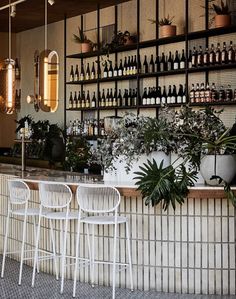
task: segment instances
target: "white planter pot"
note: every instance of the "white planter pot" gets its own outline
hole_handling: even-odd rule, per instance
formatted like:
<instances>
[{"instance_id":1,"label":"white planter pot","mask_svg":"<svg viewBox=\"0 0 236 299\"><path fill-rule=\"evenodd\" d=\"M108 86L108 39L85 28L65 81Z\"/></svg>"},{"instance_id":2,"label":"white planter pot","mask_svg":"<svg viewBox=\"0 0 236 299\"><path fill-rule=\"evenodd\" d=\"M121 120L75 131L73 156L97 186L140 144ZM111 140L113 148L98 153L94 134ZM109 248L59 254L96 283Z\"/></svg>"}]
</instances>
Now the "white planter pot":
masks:
<instances>
[{"instance_id":1,"label":"white planter pot","mask_svg":"<svg viewBox=\"0 0 236 299\"><path fill-rule=\"evenodd\" d=\"M163 162L164 167L170 165L170 155L167 155L163 152L154 152L149 155L142 155L142 156L138 158L138 161L134 161L130 171L128 174L125 169L126 163L124 160L124 157L120 156L122 157L113 162L113 164L117 170L113 171L107 171L109 172L104 171L104 182L122 182L134 184L135 182L136 181L132 179L136 176L134 172L140 171L139 166L141 166L149 160L151 160L155 159L158 165L159 164L160 164L162 160L164 160L164 164Z\"/></svg>"},{"instance_id":2,"label":"white planter pot","mask_svg":"<svg viewBox=\"0 0 236 299\"><path fill-rule=\"evenodd\" d=\"M183 158L179 158L178 154L174 153L171 153L171 165L172 163L174 167L175 167L182 163L183 162ZM204 184L204 179L201 174L200 171L197 174L197 182L196 180L195 185L198 184ZM189 164L190 163L186 163L186 168L188 168Z\"/></svg>"},{"instance_id":3,"label":"white planter pot","mask_svg":"<svg viewBox=\"0 0 236 299\"><path fill-rule=\"evenodd\" d=\"M211 176L217 174L215 175L219 176L228 183L230 183L234 177L236 173L236 161L235 156L231 155L205 155L202 160L200 167L200 171L204 179L208 185L210 185L214 186L219 185L218 180L210 180ZM216 161L215 159L216 156Z\"/></svg>"}]
</instances>

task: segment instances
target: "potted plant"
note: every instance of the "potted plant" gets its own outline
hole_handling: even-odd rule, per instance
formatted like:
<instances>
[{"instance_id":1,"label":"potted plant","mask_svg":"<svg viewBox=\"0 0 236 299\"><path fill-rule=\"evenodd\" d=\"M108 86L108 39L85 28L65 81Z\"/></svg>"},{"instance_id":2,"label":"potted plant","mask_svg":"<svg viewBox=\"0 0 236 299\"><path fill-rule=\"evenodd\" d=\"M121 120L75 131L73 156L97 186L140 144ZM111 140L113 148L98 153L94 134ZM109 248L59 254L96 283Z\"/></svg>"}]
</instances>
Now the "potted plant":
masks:
<instances>
[{"instance_id":1,"label":"potted plant","mask_svg":"<svg viewBox=\"0 0 236 299\"><path fill-rule=\"evenodd\" d=\"M94 43L89 39L87 37L83 31L80 27L78 27L79 33L79 35L73 34L73 38L74 42L81 44L81 52L84 53L91 52L94 46Z\"/></svg>"},{"instance_id":2,"label":"potted plant","mask_svg":"<svg viewBox=\"0 0 236 299\"><path fill-rule=\"evenodd\" d=\"M176 25L172 25L172 24L174 17L175 16L170 17L168 14L168 16L161 19L157 21L152 19L149 19L150 22L154 23L158 23L159 27L160 25L160 30L161 36L162 38L175 36L176 34Z\"/></svg>"},{"instance_id":3,"label":"potted plant","mask_svg":"<svg viewBox=\"0 0 236 299\"><path fill-rule=\"evenodd\" d=\"M214 3L210 4L209 10L210 14L214 14L213 18L211 18L210 23L210 25L213 21L214 19L215 23L215 27L217 28L220 27L227 27L231 25L231 12L227 3L223 3L225 2L222 0L221 1L219 5ZM215 2L215 0L212 0L208 2Z\"/></svg>"}]
</instances>

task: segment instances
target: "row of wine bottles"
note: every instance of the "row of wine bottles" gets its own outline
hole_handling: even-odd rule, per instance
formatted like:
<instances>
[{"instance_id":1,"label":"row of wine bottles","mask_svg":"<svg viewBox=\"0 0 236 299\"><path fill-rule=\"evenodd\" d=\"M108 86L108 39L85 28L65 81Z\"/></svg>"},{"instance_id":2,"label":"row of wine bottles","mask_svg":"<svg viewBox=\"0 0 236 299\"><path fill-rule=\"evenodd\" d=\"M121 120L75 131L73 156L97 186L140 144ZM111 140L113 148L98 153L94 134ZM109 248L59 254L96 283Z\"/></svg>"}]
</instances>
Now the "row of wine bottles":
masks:
<instances>
[{"instance_id":1,"label":"row of wine bottles","mask_svg":"<svg viewBox=\"0 0 236 299\"><path fill-rule=\"evenodd\" d=\"M231 42L230 40L230 44L227 48L226 42L223 42L223 48L221 48L220 43L217 43L217 47L215 48L214 44L211 44L210 50L207 46L204 53L201 46L199 46L199 50L196 49L196 47L193 47L193 50L189 52L189 68L194 67L199 67L211 65L220 64L234 63L235 61L235 51L232 40Z\"/></svg>"},{"instance_id":2,"label":"row of wine bottles","mask_svg":"<svg viewBox=\"0 0 236 299\"><path fill-rule=\"evenodd\" d=\"M104 124L104 119L101 119L100 118L99 123L97 119L89 119L81 121L77 119L77 120L72 121L71 119L67 128L67 135L70 136L92 136L105 135Z\"/></svg>"},{"instance_id":3,"label":"row of wine bottles","mask_svg":"<svg viewBox=\"0 0 236 299\"><path fill-rule=\"evenodd\" d=\"M214 102L225 102L236 101L236 88L233 92L233 90L229 84L226 89L222 86L221 85L219 89L216 88L215 83L209 84L208 82L207 84L201 83L202 84L197 83L195 87L194 83L189 93L189 98L191 103L195 103Z\"/></svg>"}]
</instances>

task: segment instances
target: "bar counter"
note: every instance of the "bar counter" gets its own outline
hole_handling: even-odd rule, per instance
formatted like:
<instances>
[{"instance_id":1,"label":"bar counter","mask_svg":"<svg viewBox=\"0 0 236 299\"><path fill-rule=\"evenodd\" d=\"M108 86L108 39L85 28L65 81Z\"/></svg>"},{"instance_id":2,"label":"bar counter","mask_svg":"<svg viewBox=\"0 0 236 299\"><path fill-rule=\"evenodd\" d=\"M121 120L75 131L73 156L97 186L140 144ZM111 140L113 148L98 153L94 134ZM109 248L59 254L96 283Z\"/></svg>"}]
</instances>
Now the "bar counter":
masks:
<instances>
[{"instance_id":1,"label":"bar counter","mask_svg":"<svg viewBox=\"0 0 236 299\"><path fill-rule=\"evenodd\" d=\"M128 217L130 222L132 259L133 263L134 287L141 290L155 290L162 292L215 294L228 294L235 295L236 283L236 229L236 210L224 196L223 188L200 185L191 188L183 206L177 205L175 212L171 207L164 213L160 205L154 207L146 206L135 186L125 183L110 183L121 191L122 197L120 208L120 214ZM101 176L80 175L73 173L32 168L23 173L18 166L0 164L0 191L1 195L0 210L0 248L2 253L8 197L7 180L14 177L19 177L28 182L32 190L30 206L35 206L39 205L37 186L38 182L42 180L67 183L74 191L80 182L98 182L103 183ZM112 250L112 229L105 226L95 230L96 259L106 260L110 259L110 250ZM10 251L20 246L22 218L12 220L10 232ZM95 274L96 284L111 285L110 277L112 277L110 266L99 264ZM122 226L119 233L118 259L122 262L127 262L127 256L125 245L125 233ZM68 242L68 255L75 255L76 222L72 222L69 227ZM40 247L50 251L48 223L44 219ZM117 274L117 284L121 287L129 287L129 274L123 271ZM28 249L32 249L33 239L33 230L32 219L29 218L29 225L27 245ZM40 266L41 271L53 273L53 261L43 261ZM82 241L80 245L81 256L88 257L85 235L82 229ZM89 272L88 268L82 268L79 274L80 281L89 282ZM59 225L55 227L58 247L60 242ZM72 277L73 268L68 268L66 275L68 279ZM77 204L75 200L71 204L71 210L77 210Z\"/></svg>"}]
</instances>

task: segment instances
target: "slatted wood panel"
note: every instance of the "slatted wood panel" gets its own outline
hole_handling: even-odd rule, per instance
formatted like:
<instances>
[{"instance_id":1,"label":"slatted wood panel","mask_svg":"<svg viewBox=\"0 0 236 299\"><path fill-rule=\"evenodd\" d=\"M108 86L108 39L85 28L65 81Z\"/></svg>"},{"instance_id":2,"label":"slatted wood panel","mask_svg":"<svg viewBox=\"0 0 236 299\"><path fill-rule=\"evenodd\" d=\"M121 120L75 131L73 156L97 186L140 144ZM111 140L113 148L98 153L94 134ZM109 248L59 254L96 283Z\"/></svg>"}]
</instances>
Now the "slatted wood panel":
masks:
<instances>
[{"instance_id":1,"label":"slatted wood panel","mask_svg":"<svg viewBox=\"0 0 236 299\"><path fill-rule=\"evenodd\" d=\"M154 208L145 206L140 197L123 197L120 208L120 213L127 216L130 221L132 254L134 278L134 288L142 290L154 289L163 292L218 294L228 294L235 295L235 269L235 258L236 252L235 239L236 215L235 210L227 200L221 197L223 192L207 192L194 191L181 207L177 205L176 212L170 209L166 212L161 211L160 206ZM111 260L113 228L109 227L100 227L95 229L95 258L99 260ZM8 200L7 182L8 176L0 175L0 192L1 196L0 209L0 250L2 251ZM9 245L12 250L20 246L22 221L17 219L12 222ZM95 270L96 284L111 285L111 267L100 265ZM119 232L118 258L123 262L127 262L124 227L120 227ZM69 226L68 247L68 254L73 256L75 252L75 244L76 222L71 222ZM43 221L40 248L51 250L49 238L48 221ZM124 272L119 272L117 276L117 282L119 286L129 288L129 275ZM88 253L85 232L82 227L82 236L80 246L81 256L88 257ZM32 248L33 238L32 219L29 219L27 247ZM82 268L77 277L82 281L89 282L89 268ZM53 265L51 261L44 261L40 266L42 271L53 273ZM30 206L38 206L38 191L33 190ZM58 251L60 251L60 224L56 224L56 235ZM71 278L73 271L73 266L66 271L67 277ZM74 199L71 208L77 210L77 205Z\"/></svg>"}]
</instances>

